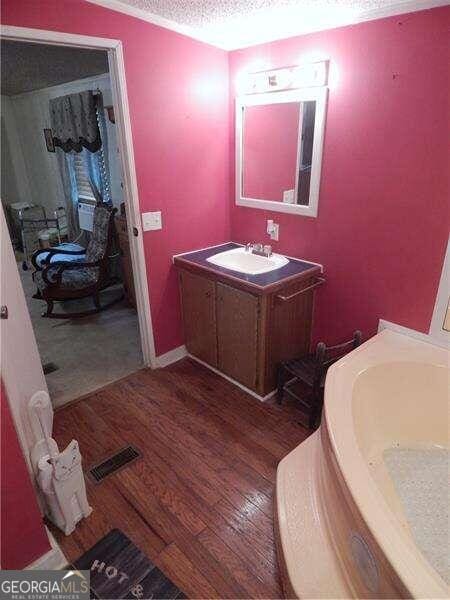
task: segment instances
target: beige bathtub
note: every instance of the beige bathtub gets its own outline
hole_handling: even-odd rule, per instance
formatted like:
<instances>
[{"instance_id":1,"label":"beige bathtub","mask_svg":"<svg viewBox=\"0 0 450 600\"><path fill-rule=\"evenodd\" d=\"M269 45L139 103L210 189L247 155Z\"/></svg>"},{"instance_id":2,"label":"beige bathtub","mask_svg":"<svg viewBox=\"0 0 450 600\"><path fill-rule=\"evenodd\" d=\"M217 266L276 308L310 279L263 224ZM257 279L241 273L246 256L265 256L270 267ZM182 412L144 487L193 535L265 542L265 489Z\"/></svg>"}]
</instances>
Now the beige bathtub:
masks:
<instances>
[{"instance_id":1,"label":"beige bathtub","mask_svg":"<svg viewBox=\"0 0 450 600\"><path fill-rule=\"evenodd\" d=\"M395 474L397 452L428 457L443 454L448 446L449 353L444 349L386 330L374 337L333 366L328 373L325 391L325 409L320 429L280 462L277 473L276 528L279 558L286 596L304 598L448 598L449 590L445 581L427 558L415 534L416 528L405 499L400 494ZM408 477L406 489L415 501L415 478ZM395 468L388 471L388 459Z\"/></svg>"}]
</instances>

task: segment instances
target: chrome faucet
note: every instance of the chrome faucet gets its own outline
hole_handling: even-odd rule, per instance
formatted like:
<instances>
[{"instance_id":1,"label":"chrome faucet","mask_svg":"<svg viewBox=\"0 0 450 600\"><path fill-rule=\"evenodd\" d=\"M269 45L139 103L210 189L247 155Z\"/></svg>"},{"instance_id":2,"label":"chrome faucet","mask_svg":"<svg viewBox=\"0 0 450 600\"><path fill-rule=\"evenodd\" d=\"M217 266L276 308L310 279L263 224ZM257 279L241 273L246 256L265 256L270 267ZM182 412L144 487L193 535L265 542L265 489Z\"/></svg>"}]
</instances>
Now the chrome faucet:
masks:
<instances>
[{"instance_id":1,"label":"chrome faucet","mask_svg":"<svg viewBox=\"0 0 450 600\"><path fill-rule=\"evenodd\" d=\"M264 256L268 258L272 255L272 249L270 245L264 245L260 243L254 244L256 243L247 243L245 248L246 252L250 252L257 255Z\"/></svg>"}]
</instances>

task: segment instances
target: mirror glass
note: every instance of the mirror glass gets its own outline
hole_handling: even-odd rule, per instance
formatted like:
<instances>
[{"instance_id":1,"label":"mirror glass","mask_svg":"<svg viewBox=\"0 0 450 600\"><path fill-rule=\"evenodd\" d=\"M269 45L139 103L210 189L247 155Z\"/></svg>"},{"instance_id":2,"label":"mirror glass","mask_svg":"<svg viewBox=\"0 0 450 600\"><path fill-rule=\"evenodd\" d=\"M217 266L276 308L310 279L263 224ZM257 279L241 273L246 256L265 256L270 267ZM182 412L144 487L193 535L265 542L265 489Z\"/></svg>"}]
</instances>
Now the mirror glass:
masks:
<instances>
[{"instance_id":1,"label":"mirror glass","mask_svg":"<svg viewBox=\"0 0 450 600\"><path fill-rule=\"evenodd\" d=\"M322 159L328 91L326 85L306 88L263 93L250 93L236 98L236 205L313 217L317 217L319 200Z\"/></svg>"},{"instance_id":2,"label":"mirror glass","mask_svg":"<svg viewBox=\"0 0 450 600\"><path fill-rule=\"evenodd\" d=\"M316 106L316 101L297 101L246 106L243 110L242 153L242 192L244 197L262 200L304 205L308 205L309 199Z\"/></svg>"}]
</instances>

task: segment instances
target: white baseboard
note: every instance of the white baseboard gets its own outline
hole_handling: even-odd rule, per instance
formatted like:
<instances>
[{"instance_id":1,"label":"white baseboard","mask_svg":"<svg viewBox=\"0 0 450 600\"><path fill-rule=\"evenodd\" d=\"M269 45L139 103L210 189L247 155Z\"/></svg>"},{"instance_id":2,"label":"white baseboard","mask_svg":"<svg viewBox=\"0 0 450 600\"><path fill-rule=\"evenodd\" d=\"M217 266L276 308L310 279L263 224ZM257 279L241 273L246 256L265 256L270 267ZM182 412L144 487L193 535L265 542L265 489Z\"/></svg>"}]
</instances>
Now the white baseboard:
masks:
<instances>
[{"instance_id":1,"label":"white baseboard","mask_svg":"<svg viewBox=\"0 0 450 600\"><path fill-rule=\"evenodd\" d=\"M173 363L178 361L187 356L187 351L186 346L182 345L162 355L156 357L157 368L162 368L167 366Z\"/></svg>"},{"instance_id":2,"label":"white baseboard","mask_svg":"<svg viewBox=\"0 0 450 600\"><path fill-rule=\"evenodd\" d=\"M50 550L25 568L25 570L62 570L69 562L62 551L51 532L46 528L51 548Z\"/></svg>"},{"instance_id":3,"label":"white baseboard","mask_svg":"<svg viewBox=\"0 0 450 600\"><path fill-rule=\"evenodd\" d=\"M182 345L156 358L158 368L163 368L186 357L187 356L225 379L260 401L265 401L276 394L276 390L274 390L265 396L261 396L252 390L241 384L232 378L226 375L200 359L188 353L185 345Z\"/></svg>"},{"instance_id":4,"label":"white baseboard","mask_svg":"<svg viewBox=\"0 0 450 600\"><path fill-rule=\"evenodd\" d=\"M220 376L228 381L238 387L245 392L250 395L262 402L266 401L277 393L276 389L269 393L265 396L262 396L233 379L207 363L196 357L188 353L187 356L193 360L204 366L216 374Z\"/></svg>"},{"instance_id":5,"label":"white baseboard","mask_svg":"<svg viewBox=\"0 0 450 600\"><path fill-rule=\"evenodd\" d=\"M448 344L444 341L439 338L433 336L416 330L411 329L380 318L378 326L378 332L382 331L386 329L396 332L421 341L441 347L448 348Z\"/></svg>"}]
</instances>

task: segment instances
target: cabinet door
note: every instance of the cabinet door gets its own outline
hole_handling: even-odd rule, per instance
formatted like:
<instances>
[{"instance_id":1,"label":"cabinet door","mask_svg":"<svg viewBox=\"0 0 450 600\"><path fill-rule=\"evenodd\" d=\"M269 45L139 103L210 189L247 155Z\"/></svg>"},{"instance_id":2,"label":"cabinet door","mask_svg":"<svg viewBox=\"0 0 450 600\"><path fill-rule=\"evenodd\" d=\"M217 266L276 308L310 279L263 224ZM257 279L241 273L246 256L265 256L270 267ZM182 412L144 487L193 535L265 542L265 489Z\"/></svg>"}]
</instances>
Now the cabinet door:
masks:
<instances>
[{"instance_id":1,"label":"cabinet door","mask_svg":"<svg viewBox=\"0 0 450 600\"><path fill-rule=\"evenodd\" d=\"M180 280L182 307L186 345L188 352L211 365L217 367L217 346L216 323L215 290L215 283L210 280L186 271L181 271L179 276Z\"/></svg>"},{"instance_id":2,"label":"cabinet door","mask_svg":"<svg viewBox=\"0 0 450 600\"><path fill-rule=\"evenodd\" d=\"M258 298L250 294L220 283L217 283L217 328L218 350L218 367L223 372L251 389L256 389L257 381L257 354L258 332Z\"/></svg>"}]
</instances>

